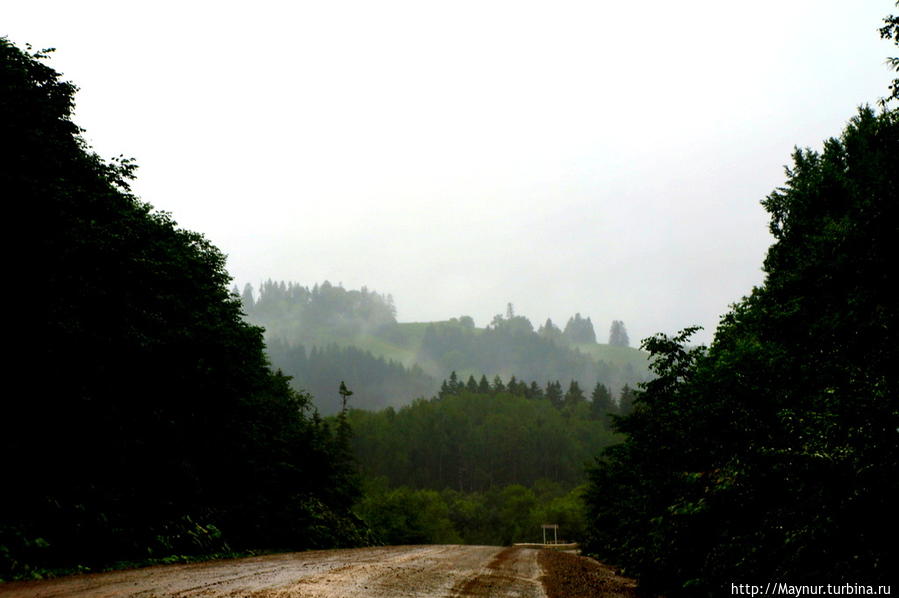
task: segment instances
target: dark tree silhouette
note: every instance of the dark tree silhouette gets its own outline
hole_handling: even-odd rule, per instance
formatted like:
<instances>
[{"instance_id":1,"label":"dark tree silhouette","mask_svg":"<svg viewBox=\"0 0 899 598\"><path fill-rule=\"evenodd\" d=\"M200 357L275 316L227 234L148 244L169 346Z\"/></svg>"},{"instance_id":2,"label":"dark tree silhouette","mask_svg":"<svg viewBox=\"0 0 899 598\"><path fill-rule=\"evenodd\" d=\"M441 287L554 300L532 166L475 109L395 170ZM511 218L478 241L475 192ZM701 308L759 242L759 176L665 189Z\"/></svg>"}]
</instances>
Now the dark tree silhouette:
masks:
<instances>
[{"instance_id":1,"label":"dark tree silhouette","mask_svg":"<svg viewBox=\"0 0 899 598\"><path fill-rule=\"evenodd\" d=\"M588 316L585 320L578 312L573 317L569 319L563 332L563 338L569 342L574 343L596 343L596 337L592 322Z\"/></svg>"},{"instance_id":2,"label":"dark tree silhouette","mask_svg":"<svg viewBox=\"0 0 899 598\"><path fill-rule=\"evenodd\" d=\"M106 162L90 151L71 119L75 88L45 63L45 53L29 54L0 38L0 134L7 149L0 163L3 190L28 212L23 222L33 223L31 242L39 261L27 286L30 297L28 363L17 374L31 382L17 401L2 403L0 447L3 474L15 483L15 492L0 492L0 577L21 576L42 568L92 566L122 560L268 546L305 546L358 541L360 528L348 508L355 490L341 483L343 474L334 463L335 439L309 415L309 397L290 390L287 379L267 366L260 329L243 322L240 300L229 291L224 255L199 234L178 228L170 216L155 211L130 193L129 183L137 167L127 158ZM315 529L333 525L333 540Z\"/></svg>"},{"instance_id":3,"label":"dark tree silhouette","mask_svg":"<svg viewBox=\"0 0 899 598\"><path fill-rule=\"evenodd\" d=\"M710 348L688 346L692 328L672 338L661 334L644 341L658 375L637 394L632 414L618 422L628 441L609 451L594 472L587 496L592 524L590 551L625 566L649 586L668 595L714 595L727 592L733 579L789 579L793 583L819 583L825 579L854 580L862 584L892 584L899 555L895 536L899 523L894 499L899 493L899 337L899 305L893 298L899 282L895 245L899 232L899 113L861 108L840 136L825 142L823 152L796 149L786 183L764 200L774 241L764 262L765 282L724 316Z\"/></svg>"},{"instance_id":4,"label":"dark tree silhouette","mask_svg":"<svg viewBox=\"0 0 899 598\"><path fill-rule=\"evenodd\" d=\"M625 347L629 346L629 340L624 323L619 320L613 320L610 328L609 339L609 344L615 346L620 346Z\"/></svg>"}]
</instances>

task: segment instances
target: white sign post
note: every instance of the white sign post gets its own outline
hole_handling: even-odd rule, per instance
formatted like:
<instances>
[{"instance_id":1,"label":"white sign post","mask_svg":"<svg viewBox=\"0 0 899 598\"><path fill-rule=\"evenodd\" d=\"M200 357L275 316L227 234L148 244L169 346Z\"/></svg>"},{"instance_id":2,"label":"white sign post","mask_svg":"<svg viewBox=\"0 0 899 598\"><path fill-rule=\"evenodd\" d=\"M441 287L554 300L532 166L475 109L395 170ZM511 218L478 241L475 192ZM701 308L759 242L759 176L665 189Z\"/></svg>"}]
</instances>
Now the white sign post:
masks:
<instances>
[{"instance_id":1,"label":"white sign post","mask_svg":"<svg viewBox=\"0 0 899 598\"><path fill-rule=\"evenodd\" d=\"M543 544L546 545L547 543L547 529L553 530L553 539L552 544L558 544L558 524L542 524L543 538Z\"/></svg>"}]
</instances>

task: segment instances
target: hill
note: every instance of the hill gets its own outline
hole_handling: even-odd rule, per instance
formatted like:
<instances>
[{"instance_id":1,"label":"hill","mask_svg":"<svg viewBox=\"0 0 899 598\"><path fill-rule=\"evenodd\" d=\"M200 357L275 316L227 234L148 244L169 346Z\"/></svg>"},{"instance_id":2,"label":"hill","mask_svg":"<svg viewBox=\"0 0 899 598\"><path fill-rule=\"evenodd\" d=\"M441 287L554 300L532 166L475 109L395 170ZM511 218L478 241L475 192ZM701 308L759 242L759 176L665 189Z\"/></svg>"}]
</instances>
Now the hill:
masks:
<instances>
[{"instance_id":1,"label":"hill","mask_svg":"<svg viewBox=\"0 0 899 598\"><path fill-rule=\"evenodd\" d=\"M248 322L263 327L272 364L294 378L295 385L314 394L319 410L330 415L339 409L338 385L342 380L357 390L353 405L367 410L402 406L419 397L432 396L439 388L439 382L455 372L460 379L498 376L543 382L576 380L585 389L601 383L618 394L624 386L634 386L650 378L646 353L632 347L597 343L591 320L576 313L562 330L549 320L536 331L528 318L514 314L510 304L505 315L497 315L487 327L477 327L471 317L463 316L435 322L398 322L392 296L363 289L348 290L325 281L311 287L268 280L256 291L248 284L240 295ZM628 342L620 321L621 335L616 342Z\"/></svg>"}]
</instances>

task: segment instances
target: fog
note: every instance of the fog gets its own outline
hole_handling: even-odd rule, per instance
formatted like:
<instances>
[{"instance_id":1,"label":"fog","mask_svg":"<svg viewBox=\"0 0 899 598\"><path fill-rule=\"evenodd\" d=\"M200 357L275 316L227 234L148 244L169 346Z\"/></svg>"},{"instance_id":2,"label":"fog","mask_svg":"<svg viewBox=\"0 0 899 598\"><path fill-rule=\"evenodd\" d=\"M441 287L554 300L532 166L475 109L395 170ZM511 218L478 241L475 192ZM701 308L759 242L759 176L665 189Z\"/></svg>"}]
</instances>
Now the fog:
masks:
<instances>
[{"instance_id":1,"label":"fog","mask_svg":"<svg viewBox=\"0 0 899 598\"><path fill-rule=\"evenodd\" d=\"M770 239L761 200L781 183L794 146L819 147L825 138L838 134L860 104L877 102L892 79L884 60L892 48L876 32L893 1L639 2L625 6L588 2L476 2L181 3L45 2L5 6L0 32L18 44L58 48L49 64L80 86L75 119L98 154L133 156L140 165L134 191L187 228L202 232L228 255L229 269L239 286L268 278L369 288L394 295L400 321L439 320L468 313L482 327L509 302L537 324L549 317L563 324L575 311L592 317L602 343L613 318L625 321L632 340L698 323L707 329L700 339L708 341L721 313L763 279L760 267Z\"/></svg>"}]
</instances>

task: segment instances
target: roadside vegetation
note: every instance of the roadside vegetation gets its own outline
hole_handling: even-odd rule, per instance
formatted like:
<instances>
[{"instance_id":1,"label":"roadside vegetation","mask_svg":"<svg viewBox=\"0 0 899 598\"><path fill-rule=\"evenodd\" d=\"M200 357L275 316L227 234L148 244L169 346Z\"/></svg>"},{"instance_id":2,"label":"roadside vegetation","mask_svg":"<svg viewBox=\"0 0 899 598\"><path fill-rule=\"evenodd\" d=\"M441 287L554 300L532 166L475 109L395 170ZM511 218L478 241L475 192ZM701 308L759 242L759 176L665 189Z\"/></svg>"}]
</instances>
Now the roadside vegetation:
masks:
<instances>
[{"instance_id":1,"label":"roadside vegetation","mask_svg":"<svg viewBox=\"0 0 899 598\"><path fill-rule=\"evenodd\" d=\"M786 580L795 584L894 584L896 580L899 478L899 307L894 296L899 279L894 257L899 230L899 113L890 106L898 98L896 84L880 111L862 106L840 135L825 142L822 152L797 148L785 183L764 200L774 241L764 262L765 281L724 315L710 347L689 347L692 328L672 337L660 334L645 341L656 376L637 393L634 412L617 424L626 441L608 449L591 474L587 491L589 551L639 578L643 586L671 595L724 595L734 580ZM891 16L881 33L899 43L899 20Z\"/></svg>"},{"instance_id":2,"label":"roadside vegetation","mask_svg":"<svg viewBox=\"0 0 899 598\"><path fill-rule=\"evenodd\" d=\"M0 495L0 579L38 576L54 570L93 570L116 562L164 559L177 555L232 553L261 548L302 548L358 545L370 541L367 527L350 511L361 490L349 457L346 430L319 419L308 395L293 390L285 376L269 368L261 330L244 322L239 300L230 294L224 256L200 234L180 229L169 215L155 211L129 192L136 166L128 159L105 161L90 150L71 118L76 88L46 64L47 53L24 51L0 37L0 126L6 151L2 163L2 184L12 202L24 209L34 263L21 286L30 295L20 320L28 330L11 372L25 384L2 402L0 449L5 488Z\"/></svg>"}]
</instances>

